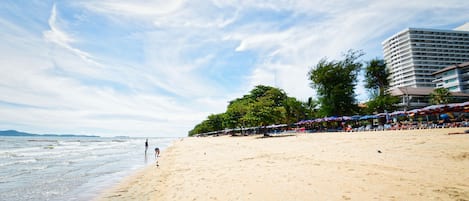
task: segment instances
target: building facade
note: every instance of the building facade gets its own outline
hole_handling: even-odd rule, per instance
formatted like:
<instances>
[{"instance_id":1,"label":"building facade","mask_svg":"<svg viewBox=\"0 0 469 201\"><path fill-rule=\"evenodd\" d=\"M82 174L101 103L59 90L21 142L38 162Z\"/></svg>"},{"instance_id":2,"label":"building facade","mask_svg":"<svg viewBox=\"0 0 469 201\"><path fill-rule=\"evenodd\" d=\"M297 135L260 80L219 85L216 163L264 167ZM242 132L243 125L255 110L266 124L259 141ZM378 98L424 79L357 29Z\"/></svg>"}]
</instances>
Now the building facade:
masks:
<instances>
[{"instance_id":1,"label":"building facade","mask_svg":"<svg viewBox=\"0 0 469 201\"><path fill-rule=\"evenodd\" d=\"M406 111L414 109L423 108L423 107L431 105L430 101L431 95L434 91L434 88L430 87L418 87L420 88L412 87L397 87L390 91L390 94L399 98L400 102L396 105L398 110ZM469 94L467 93L458 92L454 91L450 91L451 96L450 97L450 103L459 103L469 101Z\"/></svg>"},{"instance_id":2,"label":"building facade","mask_svg":"<svg viewBox=\"0 0 469 201\"><path fill-rule=\"evenodd\" d=\"M469 62L458 64L449 66L441 70L434 72L433 75L435 78L433 81L437 88L445 88L452 92L460 92L469 94Z\"/></svg>"},{"instance_id":3,"label":"building facade","mask_svg":"<svg viewBox=\"0 0 469 201\"><path fill-rule=\"evenodd\" d=\"M390 73L390 89L392 90L401 87L428 87L432 88L436 86L433 73L441 70L448 66L464 63L469 61L469 31L461 30L443 30L415 28L408 28L394 35L387 39L382 43L384 54L384 58Z\"/></svg>"}]
</instances>

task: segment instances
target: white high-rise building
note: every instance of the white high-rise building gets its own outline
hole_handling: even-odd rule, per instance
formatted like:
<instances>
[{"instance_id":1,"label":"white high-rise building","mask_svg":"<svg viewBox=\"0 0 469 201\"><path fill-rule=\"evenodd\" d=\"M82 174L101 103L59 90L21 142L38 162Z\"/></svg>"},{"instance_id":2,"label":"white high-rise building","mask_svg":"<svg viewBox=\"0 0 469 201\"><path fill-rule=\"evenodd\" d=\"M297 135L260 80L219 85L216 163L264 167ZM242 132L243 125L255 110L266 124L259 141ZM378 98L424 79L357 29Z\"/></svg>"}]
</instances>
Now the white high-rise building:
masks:
<instances>
[{"instance_id":1,"label":"white high-rise building","mask_svg":"<svg viewBox=\"0 0 469 201\"><path fill-rule=\"evenodd\" d=\"M448 66L463 63L469 61L469 22L464 25L459 27L454 30L446 30L415 28L408 28L396 34L385 40L382 44L384 52L384 58L391 75L390 90L402 87L435 87L434 78L433 73L442 69Z\"/></svg>"}]
</instances>

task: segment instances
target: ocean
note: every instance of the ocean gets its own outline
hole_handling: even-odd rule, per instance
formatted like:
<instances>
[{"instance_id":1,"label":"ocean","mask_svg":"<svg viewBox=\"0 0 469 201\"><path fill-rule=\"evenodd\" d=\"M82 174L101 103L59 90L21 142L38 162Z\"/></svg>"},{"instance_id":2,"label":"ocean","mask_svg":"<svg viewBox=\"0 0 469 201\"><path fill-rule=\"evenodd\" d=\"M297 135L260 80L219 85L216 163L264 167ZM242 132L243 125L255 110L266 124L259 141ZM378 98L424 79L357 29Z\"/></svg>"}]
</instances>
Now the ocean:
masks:
<instances>
[{"instance_id":1,"label":"ocean","mask_svg":"<svg viewBox=\"0 0 469 201\"><path fill-rule=\"evenodd\" d=\"M91 137L0 137L0 200L10 201L23 200L48 200L52 201L65 200L89 200L95 198L101 191L114 185L124 177L129 175L134 171L155 162L154 155L154 148L158 147L163 151L177 138L148 138L150 144L146 155L145 152L145 138L113 138Z\"/></svg>"}]
</instances>

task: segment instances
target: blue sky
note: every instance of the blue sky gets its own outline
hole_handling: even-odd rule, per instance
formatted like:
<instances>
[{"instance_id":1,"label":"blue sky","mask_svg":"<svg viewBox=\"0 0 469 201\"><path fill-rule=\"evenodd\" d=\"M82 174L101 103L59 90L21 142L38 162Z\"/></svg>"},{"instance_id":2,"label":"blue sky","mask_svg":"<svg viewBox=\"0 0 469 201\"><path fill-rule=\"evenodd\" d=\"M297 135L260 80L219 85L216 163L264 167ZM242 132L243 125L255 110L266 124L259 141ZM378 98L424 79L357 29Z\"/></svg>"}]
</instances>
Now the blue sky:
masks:
<instances>
[{"instance_id":1,"label":"blue sky","mask_svg":"<svg viewBox=\"0 0 469 201\"><path fill-rule=\"evenodd\" d=\"M228 101L246 94L256 85L261 84L275 86L283 89L291 96L304 100L316 93L310 87L306 74L321 58L338 59L343 52L349 49L362 49L366 54L363 59L382 58L381 42L395 33L408 27L452 29L469 21L469 1L461 0L391 1L334 1L312 0L238 1L222 0L188 1L180 0L168 1L86 0L64 1L6 1L0 1L0 113L0 130L13 129L36 133L61 133L94 134L104 136L126 135L133 136L186 136L187 132L209 115L225 111ZM367 94L360 85L357 90L359 100L367 100Z\"/></svg>"}]
</instances>

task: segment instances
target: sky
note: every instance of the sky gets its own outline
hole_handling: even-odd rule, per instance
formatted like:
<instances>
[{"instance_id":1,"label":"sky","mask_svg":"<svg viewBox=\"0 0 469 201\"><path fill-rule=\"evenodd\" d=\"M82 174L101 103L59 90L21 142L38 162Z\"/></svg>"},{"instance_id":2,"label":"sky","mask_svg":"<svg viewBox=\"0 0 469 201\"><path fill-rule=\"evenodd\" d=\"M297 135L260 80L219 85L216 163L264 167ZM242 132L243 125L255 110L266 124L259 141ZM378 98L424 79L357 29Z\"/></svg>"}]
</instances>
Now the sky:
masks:
<instances>
[{"instance_id":1,"label":"sky","mask_svg":"<svg viewBox=\"0 0 469 201\"><path fill-rule=\"evenodd\" d=\"M264 1L246 0L239 1L225 0L175 0L171 1L125 0L76 0L72 1L24 0L1 0L0 8L0 130L17 130L35 133L57 133L90 134L104 136L141 136L156 137L171 136L176 137L187 136L187 132L210 115L224 112L229 101L248 93L254 86L262 84L282 88L288 95L304 101L315 94L306 75L322 57L331 60L339 59L348 49L361 50L366 54L360 59L364 61L383 57L381 42L396 33L409 27L421 28L452 29L469 21L469 0L394 0L382 1L364 0L348 1L328 0L268 0ZM356 90L358 101L368 100L367 93L360 81Z\"/></svg>"}]
</instances>

